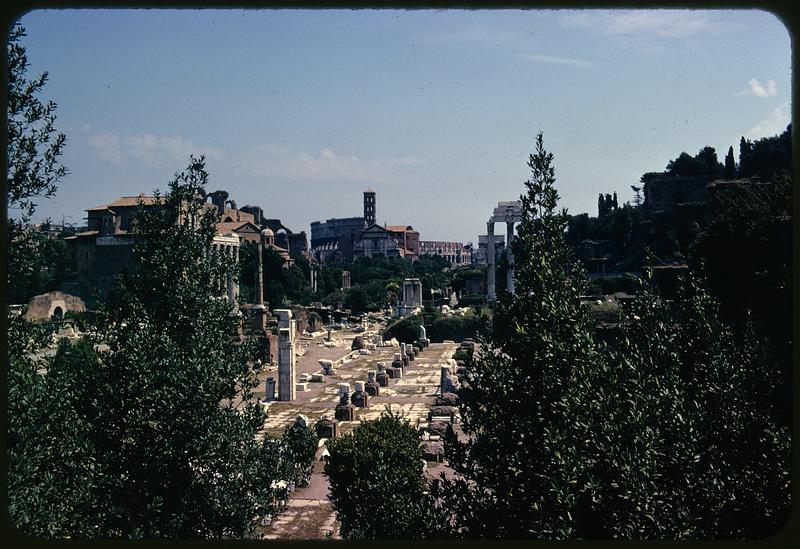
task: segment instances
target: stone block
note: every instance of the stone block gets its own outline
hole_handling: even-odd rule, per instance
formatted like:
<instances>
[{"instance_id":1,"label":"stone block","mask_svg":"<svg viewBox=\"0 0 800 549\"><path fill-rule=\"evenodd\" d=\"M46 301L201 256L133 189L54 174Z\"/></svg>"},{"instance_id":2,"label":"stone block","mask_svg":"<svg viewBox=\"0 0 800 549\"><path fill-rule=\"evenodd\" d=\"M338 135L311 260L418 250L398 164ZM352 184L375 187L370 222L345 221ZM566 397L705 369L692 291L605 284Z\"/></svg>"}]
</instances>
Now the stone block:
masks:
<instances>
[{"instance_id":1,"label":"stone block","mask_svg":"<svg viewBox=\"0 0 800 549\"><path fill-rule=\"evenodd\" d=\"M387 387L389 382L389 377L387 372L385 371L380 371L376 376L376 381L380 387Z\"/></svg>"},{"instance_id":2,"label":"stone block","mask_svg":"<svg viewBox=\"0 0 800 549\"><path fill-rule=\"evenodd\" d=\"M423 459L430 462L442 462L444 455L444 446L442 441L426 441L421 444Z\"/></svg>"},{"instance_id":3,"label":"stone block","mask_svg":"<svg viewBox=\"0 0 800 549\"><path fill-rule=\"evenodd\" d=\"M365 390L371 397L375 397L379 396L380 392L380 385L375 381L370 382L368 381L365 385Z\"/></svg>"},{"instance_id":4,"label":"stone block","mask_svg":"<svg viewBox=\"0 0 800 549\"><path fill-rule=\"evenodd\" d=\"M351 398L353 405L357 407L369 407L369 394L364 391L356 391Z\"/></svg>"},{"instance_id":5,"label":"stone block","mask_svg":"<svg viewBox=\"0 0 800 549\"><path fill-rule=\"evenodd\" d=\"M299 376L299 382L306 383L310 382L311 380L311 375L307 373L304 373Z\"/></svg>"},{"instance_id":6,"label":"stone block","mask_svg":"<svg viewBox=\"0 0 800 549\"><path fill-rule=\"evenodd\" d=\"M319 383L323 383L325 380L325 376L320 373L316 373L311 375L311 377L310 381L312 382Z\"/></svg>"},{"instance_id":7,"label":"stone block","mask_svg":"<svg viewBox=\"0 0 800 549\"><path fill-rule=\"evenodd\" d=\"M428 424L428 431L429 435L436 435L442 437L446 434L449 423L436 421L433 421Z\"/></svg>"},{"instance_id":8,"label":"stone block","mask_svg":"<svg viewBox=\"0 0 800 549\"><path fill-rule=\"evenodd\" d=\"M336 406L335 413L335 419L339 421L354 421L354 413L355 407L351 404L343 405L341 404Z\"/></svg>"},{"instance_id":9,"label":"stone block","mask_svg":"<svg viewBox=\"0 0 800 549\"><path fill-rule=\"evenodd\" d=\"M323 438L335 438L338 433L338 421L335 419L326 418L322 418L315 426L315 430L318 437Z\"/></svg>"},{"instance_id":10,"label":"stone block","mask_svg":"<svg viewBox=\"0 0 800 549\"><path fill-rule=\"evenodd\" d=\"M431 408L427 417L431 418L435 416L446 416L452 418L456 410L453 406L439 405L435 405L431 407Z\"/></svg>"},{"instance_id":11,"label":"stone block","mask_svg":"<svg viewBox=\"0 0 800 549\"><path fill-rule=\"evenodd\" d=\"M296 383L296 391L299 392L303 392L308 391L308 382L298 382L300 383Z\"/></svg>"},{"instance_id":12,"label":"stone block","mask_svg":"<svg viewBox=\"0 0 800 549\"><path fill-rule=\"evenodd\" d=\"M455 407L458 403L458 397L456 393L446 392L441 394L436 397L435 406L451 406Z\"/></svg>"}]
</instances>

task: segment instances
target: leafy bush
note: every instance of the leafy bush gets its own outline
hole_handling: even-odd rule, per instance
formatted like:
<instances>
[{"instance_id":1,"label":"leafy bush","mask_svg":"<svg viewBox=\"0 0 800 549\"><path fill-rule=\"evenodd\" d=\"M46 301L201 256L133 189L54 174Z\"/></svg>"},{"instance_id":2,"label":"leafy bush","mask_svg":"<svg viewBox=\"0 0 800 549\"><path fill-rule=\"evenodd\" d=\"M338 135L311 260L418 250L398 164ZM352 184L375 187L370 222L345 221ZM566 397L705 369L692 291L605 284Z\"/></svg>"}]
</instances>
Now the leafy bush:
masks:
<instances>
[{"instance_id":1,"label":"leafy bush","mask_svg":"<svg viewBox=\"0 0 800 549\"><path fill-rule=\"evenodd\" d=\"M484 295L470 294L461 296L458 300L459 307L476 306L481 306L486 304L487 300Z\"/></svg>"},{"instance_id":2,"label":"leafy bush","mask_svg":"<svg viewBox=\"0 0 800 549\"><path fill-rule=\"evenodd\" d=\"M330 481L330 498L341 524L341 535L347 539L376 539L395 538L408 539L428 537L437 531L433 513L433 502L427 493L423 472L419 433L399 415L386 411L379 419L361 423L349 434L328 441L330 456L324 470Z\"/></svg>"},{"instance_id":3,"label":"leafy bush","mask_svg":"<svg viewBox=\"0 0 800 549\"><path fill-rule=\"evenodd\" d=\"M389 325L384 332L384 340L394 338L401 342L409 343L418 339L419 335L420 317L416 315L412 315L402 318Z\"/></svg>"},{"instance_id":4,"label":"leafy bush","mask_svg":"<svg viewBox=\"0 0 800 549\"><path fill-rule=\"evenodd\" d=\"M428 337L433 342L440 342L444 340L452 340L459 342L466 338L475 338L482 325L480 318L471 313L463 317L458 315L446 316L438 316L433 322L428 330Z\"/></svg>"},{"instance_id":5,"label":"leafy bush","mask_svg":"<svg viewBox=\"0 0 800 549\"><path fill-rule=\"evenodd\" d=\"M282 438L285 460L289 470L288 472L289 480L293 481L297 486L306 486L309 482L319 439L311 427L303 424L299 421L295 421L292 425L285 428Z\"/></svg>"}]
</instances>

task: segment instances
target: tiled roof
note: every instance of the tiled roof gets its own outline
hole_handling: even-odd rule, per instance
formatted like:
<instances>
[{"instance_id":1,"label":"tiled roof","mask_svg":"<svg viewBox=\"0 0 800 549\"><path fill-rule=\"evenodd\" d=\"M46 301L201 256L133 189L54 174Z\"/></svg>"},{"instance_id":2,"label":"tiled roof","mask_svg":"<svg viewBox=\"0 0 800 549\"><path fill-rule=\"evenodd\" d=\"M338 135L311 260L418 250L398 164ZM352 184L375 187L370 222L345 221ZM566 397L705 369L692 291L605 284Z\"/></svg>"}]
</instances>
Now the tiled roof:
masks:
<instances>
[{"instance_id":1,"label":"tiled roof","mask_svg":"<svg viewBox=\"0 0 800 549\"><path fill-rule=\"evenodd\" d=\"M395 226L389 225L388 224L385 228L389 231L394 232L405 232L409 230L407 225L400 226L394 225Z\"/></svg>"},{"instance_id":2,"label":"tiled roof","mask_svg":"<svg viewBox=\"0 0 800 549\"><path fill-rule=\"evenodd\" d=\"M224 233L228 232L235 231L246 225L250 225L257 232L259 232L259 228L251 222L247 221L233 221L231 222L220 222L216 224L216 228L218 233Z\"/></svg>"},{"instance_id":3,"label":"tiled roof","mask_svg":"<svg viewBox=\"0 0 800 549\"><path fill-rule=\"evenodd\" d=\"M143 193L138 196L124 196L117 199L113 202L108 204L102 205L87 209L86 211L95 211L108 209L116 207L135 207L140 199L146 204L153 204L157 200L152 196L145 196ZM159 203L166 203L166 197L160 197Z\"/></svg>"}]
</instances>

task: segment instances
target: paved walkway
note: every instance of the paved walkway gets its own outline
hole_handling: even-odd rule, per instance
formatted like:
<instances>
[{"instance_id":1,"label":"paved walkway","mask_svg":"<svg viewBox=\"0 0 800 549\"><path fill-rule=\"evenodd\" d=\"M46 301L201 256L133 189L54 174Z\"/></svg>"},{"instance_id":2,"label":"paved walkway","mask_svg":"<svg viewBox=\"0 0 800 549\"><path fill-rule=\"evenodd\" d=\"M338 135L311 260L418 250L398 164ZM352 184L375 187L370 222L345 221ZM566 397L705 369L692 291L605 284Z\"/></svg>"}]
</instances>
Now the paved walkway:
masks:
<instances>
[{"instance_id":1,"label":"paved walkway","mask_svg":"<svg viewBox=\"0 0 800 549\"><path fill-rule=\"evenodd\" d=\"M339 422L339 435L349 432L361 421L377 419L389 404L393 411L400 411L416 429L427 423L427 414L435 399L439 384L440 368L447 364L457 347L455 343L438 343L425 348L404 370L403 378L390 380L389 385L380 389L380 395L370 399L369 408L356 408L354 422ZM301 413L308 417L311 424L324 415L332 418L338 400L336 383L349 382L352 390L356 381L367 379L367 370L377 370L376 362L383 361L388 367L399 347L378 347L369 355L355 355L341 365L321 383L309 383L309 391L298 394L298 399L291 402L274 402L270 404L264 431L275 437ZM287 510L268 526L260 529L264 539L339 539L339 526L328 498L328 481L323 472L323 461L316 460L309 486L290 493ZM304 356L298 359L298 373L315 373L321 370L316 361L320 358L337 359L349 354L350 342L346 341L337 349L324 349L311 340ZM428 474L438 473L442 466L433 464ZM318 459L324 447L317 454Z\"/></svg>"}]
</instances>

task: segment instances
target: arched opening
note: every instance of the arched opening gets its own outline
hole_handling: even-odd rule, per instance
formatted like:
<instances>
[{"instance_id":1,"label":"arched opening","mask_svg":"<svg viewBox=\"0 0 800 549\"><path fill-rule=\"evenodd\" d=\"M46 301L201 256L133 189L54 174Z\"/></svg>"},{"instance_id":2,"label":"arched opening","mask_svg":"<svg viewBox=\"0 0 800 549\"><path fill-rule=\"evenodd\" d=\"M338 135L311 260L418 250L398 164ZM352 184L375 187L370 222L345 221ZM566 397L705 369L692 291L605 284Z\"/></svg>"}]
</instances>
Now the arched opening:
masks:
<instances>
[{"instance_id":1,"label":"arched opening","mask_svg":"<svg viewBox=\"0 0 800 549\"><path fill-rule=\"evenodd\" d=\"M230 216L226 216L223 221L224 222L232 222L233 220L234 219Z\"/></svg>"},{"instance_id":2,"label":"arched opening","mask_svg":"<svg viewBox=\"0 0 800 549\"><path fill-rule=\"evenodd\" d=\"M63 311L61 307L58 306L54 309L52 317L54 321L61 321L63 317Z\"/></svg>"}]
</instances>

